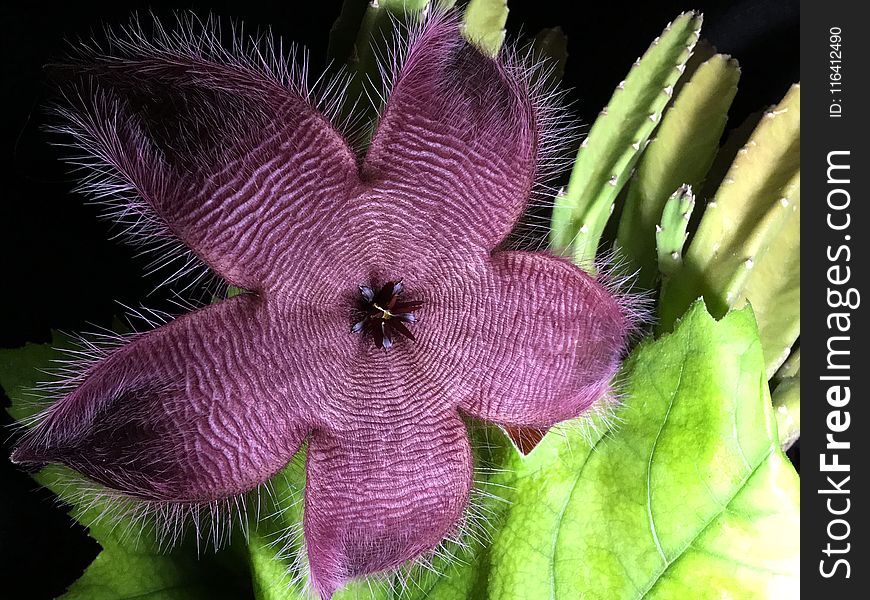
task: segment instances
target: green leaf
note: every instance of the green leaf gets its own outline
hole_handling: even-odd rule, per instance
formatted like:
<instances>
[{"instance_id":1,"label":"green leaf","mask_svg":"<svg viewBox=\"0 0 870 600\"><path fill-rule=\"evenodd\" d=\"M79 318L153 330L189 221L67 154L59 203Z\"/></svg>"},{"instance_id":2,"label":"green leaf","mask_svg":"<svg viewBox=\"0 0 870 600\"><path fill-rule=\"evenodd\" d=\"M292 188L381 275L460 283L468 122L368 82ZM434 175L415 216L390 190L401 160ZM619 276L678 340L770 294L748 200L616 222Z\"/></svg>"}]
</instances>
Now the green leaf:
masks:
<instances>
[{"instance_id":1,"label":"green leaf","mask_svg":"<svg viewBox=\"0 0 870 600\"><path fill-rule=\"evenodd\" d=\"M465 10L463 18L463 34L468 41L475 45L483 52L492 57L497 56L506 36L505 26L509 11L506 0L470 0Z\"/></svg>"},{"instance_id":2,"label":"green leaf","mask_svg":"<svg viewBox=\"0 0 870 600\"><path fill-rule=\"evenodd\" d=\"M724 55L718 54L699 65L691 77L680 89L673 104L666 112L656 133L639 162L637 170L628 185L628 192L620 219L617 242L625 258L631 261L631 270L640 269L637 281L638 285L651 290L657 278L655 254L655 230L668 197L681 185L688 185L695 189L699 188L715 157L727 119L727 112L736 93L740 72L737 62Z\"/></svg>"},{"instance_id":3,"label":"green leaf","mask_svg":"<svg viewBox=\"0 0 870 600\"><path fill-rule=\"evenodd\" d=\"M576 433L549 434L527 458L514 458L507 484L514 489L511 507L489 553L491 569L487 599L499 600L528 598L583 599L660 598L786 598L799 596L799 478L780 450L756 327L750 309L733 312L716 323L697 302L672 334L637 348L623 369L626 401L618 428L593 438L591 446Z\"/></svg>"},{"instance_id":4,"label":"green leaf","mask_svg":"<svg viewBox=\"0 0 870 600\"><path fill-rule=\"evenodd\" d=\"M609 103L593 125L577 156L566 191L556 198L552 220L551 243L556 251L572 254L578 265L591 269L601 235L613 210L616 197L627 181L651 134L661 120L662 114L698 38L702 20L700 15L690 12L681 15L655 40L644 55L637 61L611 98Z\"/></svg>"},{"instance_id":5,"label":"green leaf","mask_svg":"<svg viewBox=\"0 0 870 600\"><path fill-rule=\"evenodd\" d=\"M52 347L52 343L42 344L27 343L22 348L0 349L0 383L12 404L6 410L15 421L25 421L41 410L42 404L33 390L41 379L47 378L41 371L51 367L52 361L60 357L61 353ZM55 334L54 338L58 347L71 347L71 339Z\"/></svg>"},{"instance_id":6,"label":"green leaf","mask_svg":"<svg viewBox=\"0 0 870 600\"><path fill-rule=\"evenodd\" d=\"M159 555L122 546L112 546L104 549L82 575L61 598L65 600L117 600L121 599L152 600L211 600L217 598L236 599L250 594L213 561L197 560L195 555Z\"/></svg>"},{"instance_id":7,"label":"green leaf","mask_svg":"<svg viewBox=\"0 0 870 600\"><path fill-rule=\"evenodd\" d=\"M303 550L301 529L304 500L306 450L299 451L290 464L270 481L272 491L267 502L261 510L262 520L255 525L250 535L247 550L256 600L302 600L306 597L304 587L304 573L300 570L302 566L298 560Z\"/></svg>"}]
</instances>

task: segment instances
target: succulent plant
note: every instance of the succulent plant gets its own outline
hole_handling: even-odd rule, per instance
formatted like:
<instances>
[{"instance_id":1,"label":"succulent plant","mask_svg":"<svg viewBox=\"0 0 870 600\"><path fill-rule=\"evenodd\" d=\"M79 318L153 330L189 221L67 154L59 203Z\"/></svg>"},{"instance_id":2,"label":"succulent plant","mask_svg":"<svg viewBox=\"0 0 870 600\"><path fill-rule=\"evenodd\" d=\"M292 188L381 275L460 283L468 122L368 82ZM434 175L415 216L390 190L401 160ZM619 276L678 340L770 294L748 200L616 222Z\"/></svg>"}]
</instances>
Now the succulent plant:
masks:
<instances>
[{"instance_id":1,"label":"succulent plant","mask_svg":"<svg viewBox=\"0 0 870 600\"><path fill-rule=\"evenodd\" d=\"M659 223L655 225L655 241L658 260L658 267L663 283L669 277L678 272L682 265L682 257L683 249L688 233L688 228L695 202L695 195L690 184L683 184L667 199L662 208Z\"/></svg>"},{"instance_id":2,"label":"succulent plant","mask_svg":"<svg viewBox=\"0 0 870 600\"><path fill-rule=\"evenodd\" d=\"M294 432L293 449L270 458L263 494L185 512L169 506L148 511L54 464L34 476L66 501L104 550L63 598L108 600L123 597L254 597L260 600L301 600L312 590L324 598L418 599L575 598L606 590L607 597L744 597L764 588L785 597L798 592L798 479L783 452L800 433L799 267L800 87L794 85L778 105L765 111L748 137L736 132L720 143L740 75L736 61L700 41L701 15L691 12L679 15L634 63L578 149L567 186L543 199L552 209L548 231L551 255L494 251L520 273L504 289L527 302L497 303L478 311L482 324L498 328L508 342L466 355L450 330L436 344L444 357L414 365L423 395L445 391L435 374L452 369L463 370L455 389L496 389L487 410L506 409L487 424L464 423L450 411L451 441L426 435L427 419L408 420L402 434L408 453L401 461L408 474L437 473L438 489L427 493L421 477L390 478L396 464L380 450L384 439L337 431L330 441L372 467L349 469L355 476L323 476L332 457L317 436ZM364 7L348 1L330 35L330 55L349 66L348 97L331 105L333 114L348 116L360 97L376 97L390 72L378 59L397 44L402 28L438 13L428 0L378 0ZM344 344L364 345L381 367L361 378L372 382L389 369L388 357L414 358L401 349L426 336L427 303L405 295L407 284L392 274L361 283L348 302L356 308L334 349ZM478 50L476 66L504 64L506 0L471 0L462 8L461 26L436 24L439 45L459 30ZM14 403L9 413L26 424L37 410L24 401L25 388L38 380L32 366L44 366L82 342L57 334L54 349L42 344L0 351L0 381ZM583 387L576 368L597 335L607 342L593 396L615 388L624 402L572 405L555 416L542 413L560 405L559 386ZM521 83L544 87L559 80L566 57L564 33L555 28L538 33L527 54L546 63ZM619 287L628 285L655 303L655 322L611 382L635 307ZM223 362L264 348L235 328L218 328L191 344ZM479 233L494 245L503 238L500 226L518 222L509 205L494 201L486 218L449 218L469 228L447 246ZM428 513L406 502L373 513L367 505L390 485L390 493L435 498L440 509ZM249 266L271 274L271 262L221 261L221 251L208 257L238 285L257 287L243 276ZM254 301L251 292L235 286L198 315L217 315ZM65 462L99 482L120 483L82 448L87 464ZM127 371L141 378L168 368L158 349ZM213 557L194 560L204 537L220 546L240 522L244 533ZM243 374L272 386L282 363L266 357L264 369ZM538 381L526 377L533 356L547 356L550 367ZM361 137L371 138L377 118L375 104L362 112ZM375 137L373 156L411 141L407 131L387 144ZM311 367L317 381L329 381L328 351ZM329 511L320 510L313 492L330 486ZM454 316L464 313L447 292L437 300ZM356 411L366 423L381 423L377 407ZM450 280L477 277L471 258ZM426 553L459 520L462 533ZM219 468L200 472L206 487L225 474ZM456 472L447 473L432 457L446 452ZM201 231L193 242L199 255L212 238ZM104 428L103 445L129 432ZM211 513L238 512L234 527ZM465 418L486 412L481 406L462 405ZM148 472L145 483L163 490L160 475ZM194 531L182 532L175 519L192 518ZM143 389L143 402L172 391ZM186 225L183 213L168 219L178 230ZM582 331L561 343L554 331ZM103 154L130 154L108 143ZM102 373L108 387L128 385ZM433 208L415 227L442 214ZM193 323L185 316L163 331ZM444 255L431 268L449 271ZM410 191L420 178L395 184ZM514 394L529 401L512 404L503 399ZM460 479L455 495L443 482ZM327 560L311 555L311 539ZM408 412L398 405L383 408L391 414ZM220 421L228 408L222 405L212 413ZM407 244L408 255L425 239ZM585 302L590 293L607 301ZM177 421L179 431L195 421Z\"/></svg>"},{"instance_id":3,"label":"succulent plant","mask_svg":"<svg viewBox=\"0 0 870 600\"><path fill-rule=\"evenodd\" d=\"M567 190L555 198L551 232L553 247L588 268L594 268L596 254L610 243L623 268L635 274L635 286L657 293L657 331L668 332L696 299L703 298L710 313L716 317L749 304L756 315L769 380L789 357L800 333L800 85L792 86L780 103L763 111L759 119L739 128L719 149L728 109L736 92L740 71L736 61L705 46L693 60L689 58L701 21L689 12L676 19L637 63L594 124L578 155ZM627 88L635 99L655 97L661 104L662 81L667 82L665 96L676 95L645 123L640 117L648 105L632 105L625 97ZM789 423L799 423L799 387L788 381L778 395L788 392ZM658 73L639 80L644 87L632 90L632 74L656 66ZM615 240L600 240L613 213L618 217ZM669 63L661 58L663 42L673 44ZM788 446L796 438L793 425L783 439ZM698 197L697 190L714 190L710 197ZM687 43L687 53L677 52L680 43ZM620 202L618 194L624 185L628 188ZM630 137L636 143L627 149L624 143Z\"/></svg>"},{"instance_id":4,"label":"succulent plant","mask_svg":"<svg viewBox=\"0 0 870 600\"><path fill-rule=\"evenodd\" d=\"M653 288L657 280L653 249L654 245L650 232L657 225L665 226L665 217L659 223L659 216L668 212L665 203L674 190L683 185L699 190L716 154L720 138L725 127L727 111L736 92L740 71L735 61L718 53L693 68L691 64L678 82L673 103L664 116L627 187L627 193L619 218L617 247L633 269L639 269L637 284L645 289ZM684 241L675 239L669 244L679 253ZM681 229L685 234L689 225L687 220Z\"/></svg>"},{"instance_id":5,"label":"succulent plant","mask_svg":"<svg viewBox=\"0 0 870 600\"><path fill-rule=\"evenodd\" d=\"M698 39L702 18L694 13L684 13L667 26L662 34L636 62L592 127L578 152L567 188L555 199L550 240L555 250L571 255L577 263L592 269L602 233L615 207L617 195L626 183L658 124Z\"/></svg>"},{"instance_id":6,"label":"succulent plant","mask_svg":"<svg viewBox=\"0 0 870 600\"><path fill-rule=\"evenodd\" d=\"M790 447L800 437L800 349L796 348L777 372L772 382L775 386L773 390L772 401L776 411L777 426L781 442L784 448Z\"/></svg>"},{"instance_id":7,"label":"succulent plant","mask_svg":"<svg viewBox=\"0 0 870 600\"><path fill-rule=\"evenodd\" d=\"M797 249L800 193L800 88L796 84L778 105L767 110L750 138L741 149L715 194L707 203L700 223L691 241L683 270L664 291L662 301L663 327L668 327L696 297L703 295L713 315L722 315L731 308L740 306L748 300L760 308L766 300L764 290L779 284L778 279L793 280L797 271L793 268L783 268L783 261L791 261ZM775 256L777 276L772 281L764 276L763 285L750 287L769 250L782 247L783 255ZM776 348L776 356L769 357L773 372L780 365L797 336L795 330L793 337ZM789 303L783 308L792 315L796 307ZM763 332L767 322L760 320ZM752 289L759 289L758 293L750 295Z\"/></svg>"}]
</instances>

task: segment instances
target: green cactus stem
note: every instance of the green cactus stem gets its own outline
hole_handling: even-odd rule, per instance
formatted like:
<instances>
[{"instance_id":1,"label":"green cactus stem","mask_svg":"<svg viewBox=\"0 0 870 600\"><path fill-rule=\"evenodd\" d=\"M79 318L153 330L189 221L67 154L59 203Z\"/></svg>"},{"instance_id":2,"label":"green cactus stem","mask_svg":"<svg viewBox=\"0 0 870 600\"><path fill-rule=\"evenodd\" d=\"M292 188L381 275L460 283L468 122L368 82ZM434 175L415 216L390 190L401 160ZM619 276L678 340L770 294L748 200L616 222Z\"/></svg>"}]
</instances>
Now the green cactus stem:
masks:
<instances>
[{"instance_id":1,"label":"green cactus stem","mask_svg":"<svg viewBox=\"0 0 870 600\"><path fill-rule=\"evenodd\" d=\"M795 184L795 191L788 197L793 210L775 241L761 258L749 276L742 293L743 299L734 304L739 307L748 302L752 305L759 327L759 333L764 353L768 378L772 377L788 357L800 333L800 197L799 184Z\"/></svg>"},{"instance_id":2,"label":"green cactus stem","mask_svg":"<svg viewBox=\"0 0 870 600\"><path fill-rule=\"evenodd\" d=\"M687 60L683 74L674 86L674 92L669 106L673 105L673 100L677 98L685 85L695 74L700 66L717 54L716 48L705 39L701 37L693 48L690 58Z\"/></svg>"},{"instance_id":3,"label":"green cactus stem","mask_svg":"<svg viewBox=\"0 0 870 600\"><path fill-rule=\"evenodd\" d=\"M787 449L800 437L800 347L797 346L777 371L771 382L773 388L772 401L777 421L780 442L783 450Z\"/></svg>"},{"instance_id":4,"label":"green cactus stem","mask_svg":"<svg viewBox=\"0 0 870 600\"><path fill-rule=\"evenodd\" d=\"M396 32L394 28L394 21L407 22L414 17L423 13L430 6L430 0L370 0L362 15L361 21L353 20L359 18L359 9L350 5L358 3L347 0L338 18L334 24L330 36L329 55L337 60L345 60L353 75L348 85L347 98L358 98L364 95L367 88L379 89L382 83L378 60L378 56L384 56ZM360 23L352 42L348 41L354 32L353 22ZM372 121L375 116L375 108L371 107L367 116ZM350 110L351 106L346 106L344 110Z\"/></svg>"},{"instance_id":5,"label":"green cactus stem","mask_svg":"<svg viewBox=\"0 0 870 600\"><path fill-rule=\"evenodd\" d=\"M740 151L713 198L707 205L697 231L686 253L683 265L663 290L660 306L660 329L667 332L693 301L702 295L712 315L721 317L730 309L746 302L745 289L753 271L774 244L780 244L779 234L791 235L785 225L795 213L799 204L800 164L800 89L796 84L789 91L780 104L766 112L747 143Z\"/></svg>"},{"instance_id":6,"label":"green cactus stem","mask_svg":"<svg viewBox=\"0 0 870 600\"><path fill-rule=\"evenodd\" d=\"M794 376L783 379L777 386L772 395L772 401L776 418L780 444L783 450L788 450L800 436L800 375L799 370Z\"/></svg>"},{"instance_id":7,"label":"green cactus stem","mask_svg":"<svg viewBox=\"0 0 870 600\"><path fill-rule=\"evenodd\" d=\"M594 124L578 152L567 189L556 198L552 217L551 244L555 251L565 254L572 254L576 263L592 271L601 235L614 208L615 199L628 179L651 134L661 120L662 113L673 94L674 86L684 70L699 35L702 19L700 15L690 11L679 16L635 63L625 80L619 84L610 101Z\"/></svg>"},{"instance_id":8,"label":"green cactus stem","mask_svg":"<svg viewBox=\"0 0 870 600\"><path fill-rule=\"evenodd\" d=\"M652 289L658 276L654 250L657 242L653 230L671 193L682 183L697 190L714 160L727 119L727 112L736 93L740 72L737 62L724 55L716 54L698 66L690 78L681 88L672 106L668 109L656 134L641 158L634 176L630 180L617 234L617 243L621 257L629 261L630 270L639 270L636 285L644 289Z\"/></svg>"},{"instance_id":9,"label":"green cactus stem","mask_svg":"<svg viewBox=\"0 0 870 600\"><path fill-rule=\"evenodd\" d=\"M787 360L784 362L775 375L774 382L779 382L787 378L796 376L800 369L800 348L798 345L790 354Z\"/></svg>"},{"instance_id":10,"label":"green cactus stem","mask_svg":"<svg viewBox=\"0 0 870 600\"><path fill-rule=\"evenodd\" d=\"M328 60L340 64L350 63L351 59L356 60L353 56L355 51L354 47L361 24L367 9L367 2L359 0L343 0L339 15L330 27L327 55Z\"/></svg>"},{"instance_id":11,"label":"green cactus stem","mask_svg":"<svg viewBox=\"0 0 870 600\"><path fill-rule=\"evenodd\" d=\"M719 148L713 163L707 174L703 185L699 191L699 198L706 199L714 197L718 189L737 157L738 153L747 143L764 116L765 110L759 110L750 114L738 125L728 131L722 144ZM698 229L696 223L694 229Z\"/></svg>"},{"instance_id":12,"label":"green cactus stem","mask_svg":"<svg viewBox=\"0 0 870 600\"><path fill-rule=\"evenodd\" d=\"M506 0L470 0L463 16L463 34L468 41L474 44L489 56L496 57L504 42L506 34L505 26L509 11Z\"/></svg>"},{"instance_id":13,"label":"green cactus stem","mask_svg":"<svg viewBox=\"0 0 870 600\"><path fill-rule=\"evenodd\" d=\"M718 313L723 314L732 308L737 308L746 303L745 290L752 274L767 253L774 245L785 225L795 213L799 206L800 192L800 177L798 173L783 189L782 195L768 212L763 214L750 235L746 236L741 245L728 256L723 256L720 264L724 267L717 286L722 292L721 297L713 297L714 310ZM716 285L716 274L714 270L712 279Z\"/></svg>"},{"instance_id":14,"label":"green cactus stem","mask_svg":"<svg viewBox=\"0 0 870 600\"><path fill-rule=\"evenodd\" d=\"M542 29L535 37L533 43L533 52L536 61L542 61L546 63L547 71L546 75L548 83L555 84L562 80L568 56L567 46L568 42L566 34L560 27Z\"/></svg>"},{"instance_id":15,"label":"green cactus stem","mask_svg":"<svg viewBox=\"0 0 870 600\"><path fill-rule=\"evenodd\" d=\"M683 246L688 235L687 228L695 202L695 197L691 185L683 184L666 200L662 213L660 223L655 226L655 237L658 260L658 267L664 281L678 270L682 263Z\"/></svg>"}]
</instances>

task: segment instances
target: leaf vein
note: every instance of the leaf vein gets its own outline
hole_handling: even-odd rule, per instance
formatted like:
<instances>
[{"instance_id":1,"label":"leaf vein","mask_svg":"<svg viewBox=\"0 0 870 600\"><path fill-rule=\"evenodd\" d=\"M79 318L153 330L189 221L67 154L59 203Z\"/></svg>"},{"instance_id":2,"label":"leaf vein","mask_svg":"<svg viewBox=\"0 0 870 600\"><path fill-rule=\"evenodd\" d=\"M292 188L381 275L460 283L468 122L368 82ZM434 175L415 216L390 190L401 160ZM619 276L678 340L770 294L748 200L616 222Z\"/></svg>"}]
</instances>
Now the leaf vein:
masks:
<instances>
[{"instance_id":1,"label":"leaf vein","mask_svg":"<svg viewBox=\"0 0 870 600\"><path fill-rule=\"evenodd\" d=\"M668 421L673 405L682 385L685 363L681 363L676 386L670 396L668 406L661 424L655 437L647 464L647 475L646 479L647 495L647 511L650 529L654 542L659 553L663 560L667 563L668 559L665 554L658 536L653 516L651 504L652 500L651 475L652 471L652 465L660 437ZM654 375L651 380L655 380Z\"/></svg>"},{"instance_id":2,"label":"leaf vein","mask_svg":"<svg viewBox=\"0 0 870 600\"><path fill-rule=\"evenodd\" d=\"M678 559L682 557L685 553L702 534L722 515L741 492L751 478L768 459L774 451L774 447L770 446L764 456L762 456L758 463L743 479L736 487L735 491L721 509L713 514L703 526L676 554L673 558L667 562L661 570L655 576L647 587L636 599L639 600L646 598L649 593L658 583L667 571Z\"/></svg>"},{"instance_id":3,"label":"leaf vein","mask_svg":"<svg viewBox=\"0 0 870 600\"><path fill-rule=\"evenodd\" d=\"M557 520L555 524L551 548L552 560L550 566L550 600L557 600L556 585L556 576L555 572L556 556L558 549L558 540L561 532L562 522L584 472L599 444L604 440L608 439L606 435L602 435L592 446L582 466L577 474L571 489L567 496L558 516Z\"/></svg>"}]
</instances>

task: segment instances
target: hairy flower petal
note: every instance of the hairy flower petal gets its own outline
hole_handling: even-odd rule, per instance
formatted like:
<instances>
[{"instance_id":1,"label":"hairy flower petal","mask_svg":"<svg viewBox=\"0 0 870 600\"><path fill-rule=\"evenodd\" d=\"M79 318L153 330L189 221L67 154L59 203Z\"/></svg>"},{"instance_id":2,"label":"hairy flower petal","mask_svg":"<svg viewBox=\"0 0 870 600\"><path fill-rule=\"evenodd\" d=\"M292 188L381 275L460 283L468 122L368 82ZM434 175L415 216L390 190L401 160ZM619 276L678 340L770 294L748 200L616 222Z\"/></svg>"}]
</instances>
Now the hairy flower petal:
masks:
<instances>
[{"instance_id":1,"label":"hairy flower petal","mask_svg":"<svg viewBox=\"0 0 870 600\"><path fill-rule=\"evenodd\" d=\"M138 39L118 44L112 56L90 51L81 61L66 68L74 73L67 96L69 103L61 111L77 138L77 145L91 160L116 172L115 187L126 185L145 202L138 210L166 228L144 232L147 241L161 243L161 236L175 236L228 281L249 289L261 289L292 268L302 254L315 252L319 241L330 236L321 223L352 196L359 180L355 154L331 122L312 105L303 82L279 81L245 61L228 62L217 50L148 42ZM115 213L137 212L129 207L115 207Z\"/></svg>"},{"instance_id":2,"label":"hairy flower petal","mask_svg":"<svg viewBox=\"0 0 870 600\"><path fill-rule=\"evenodd\" d=\"M453 410L441 410L416 413L399 412L376 418L361 418L352 430L330 433L318 431L311 438L308 457L304 526L313 586L325 599L349 579L396 567L431 550L454 529L468 501L472 469L471 454L465 425Z\"/></svg>"},{"instance_id":3,"label":"hairy flower petal","mask_svg":"<svg viewBox=\"0 0 870 600\"><path fill-rule=\"evenodd\" d=\"M113 39L109 53L89 49L67 69L67 103L59 110L82 155L75 163L95 168L83 187L99 200L113 197L111 213L143 239L161 246L174 239L232 283L253 291L185 316L135 339L85 370L77 388L54 404L20 443L13 457L18 462L60 462L120 493L145 500L200 504L247 492L281 469L305 439L309 440L304 527L313 586L326 599L347 580L390 569L425 553L458 528L472 482L471 453L461 413L501 424L518 437L579 415L607 390L625 346L633 315L620 299L570 262L543 254L498 251L551 168L562 136L560 113L542 90L539 76L510 50L491 60L462 39L456 13L436 11L412 29L406 49L394 55L392 89L364 161L358 160L337 128L318 108L297 70L258 49L224 51L214 30L167 32L157 23L153 42L140 30Z\"/></svg>"},{"instance_id":4,"label":"hairy flower petal","mask_svg":"<svg viewBox=\"0 0 870 600\"><path fill-rule=\"evenodd\" d=\"M578 416L606 392L620 362L632 324L629 312L610 292L583 271L565 260L539 253L501 252L494 255L490 272L486 277L488 292L481 299L477 323L468 327L477 327L481 333L470 335L452 359L472 366L473 393L461 405L461 409L472 416L503 425L544 428Z\"/></svg>"},{"instance_id":5,"label":"hairy flower petal","mask_svg":"<svg viewBox=\"0 0 870 600\"><path fill-rule=\"evenodd\" d=\"M363 180L376 182L388 200L387 217L401 219L409 234L421 242L448 238L456 251L471 245L488 251L505 238L524 210L538 170L539 146L543 125L526 73L501 59L491 60L462 38L456 18L438 14L413 36L403 62L397 67L388 101L363 165Z\"/></svg>"},{"instance_id":6,"label":"hairy flower petal","mask_svg":"<svg viewBox=\"0 0 870 600\"><path fill-rule=\"evenodd\" d=\"M308 431L308 408L299 401L300 376L287 361L288 354L276 352L272 322L258 298L244 295L179 318L169 324L134 339L85 372L80 387L50 407L43 420L20 443L12 458L19 463L59 462L113 489L146 500L196 503L221 499L248 491L281 470L298 449Z\"/></svg>"}]
</instances>

